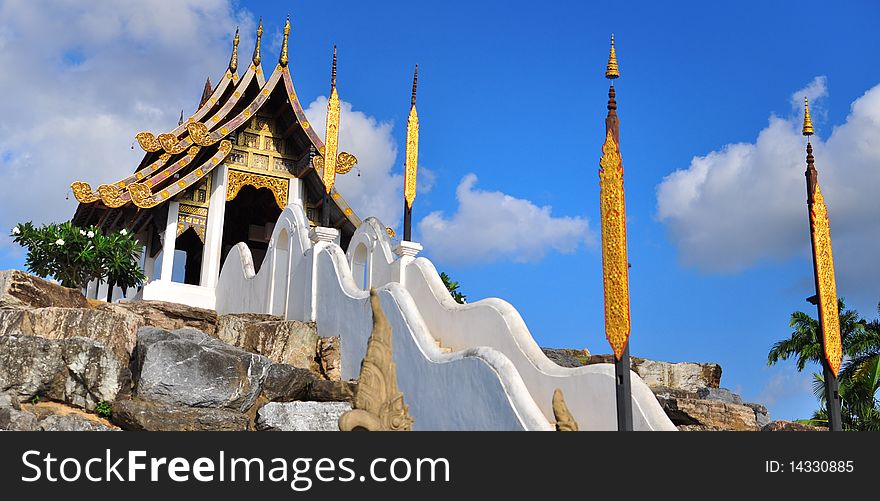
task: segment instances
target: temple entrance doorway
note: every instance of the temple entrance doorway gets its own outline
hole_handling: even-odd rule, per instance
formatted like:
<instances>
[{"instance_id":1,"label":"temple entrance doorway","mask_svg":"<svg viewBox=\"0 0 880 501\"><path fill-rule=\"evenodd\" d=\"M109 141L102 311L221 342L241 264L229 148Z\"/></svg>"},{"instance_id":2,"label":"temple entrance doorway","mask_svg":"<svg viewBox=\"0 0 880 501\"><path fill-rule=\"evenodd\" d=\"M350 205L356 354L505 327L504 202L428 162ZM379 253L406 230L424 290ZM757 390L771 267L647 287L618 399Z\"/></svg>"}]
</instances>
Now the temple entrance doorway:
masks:
<instances>
[{"instance_id":1,"label":"temple entrance doorway","mask_svg":"<svg viewBox=\"0 0 880 501\"><path fill-rule=\"evenodd\" d=\"M243 186L234 199L226 202L222 242L221 263L222 267L230 250L239 242L245 242L251 250L255 271L258 272L263 262L274 227L282 211L277 204L273 192L267 188L255 188L251 186Z\"/></svg>"}]
</instances>

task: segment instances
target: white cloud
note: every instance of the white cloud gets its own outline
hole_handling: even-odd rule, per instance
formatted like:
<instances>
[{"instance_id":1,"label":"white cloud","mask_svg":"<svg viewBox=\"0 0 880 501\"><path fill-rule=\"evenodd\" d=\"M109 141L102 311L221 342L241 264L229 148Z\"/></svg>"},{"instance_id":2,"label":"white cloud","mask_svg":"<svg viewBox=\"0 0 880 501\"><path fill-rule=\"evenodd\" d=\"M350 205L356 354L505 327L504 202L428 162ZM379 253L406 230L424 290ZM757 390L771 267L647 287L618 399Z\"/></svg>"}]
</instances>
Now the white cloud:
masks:
<instances>
[{"instance_id":1,"label":"white cloud","mask_svg":"<svg viewBox=\"0 0 880 501\"><path fill-rule=\"evenodd\" d=\"M116 180L132 172L142 157L142 150L130 148L138 131L166 132L175 126L181 109L190 114L195 108L207 75L216 84L228 61L232 35L237 25L243 30L240 54L250 54L246 45L253 43L247 34L255 30L251 15L235 9L229 0L200 0L119 2L104 0L86 2L27 0L0 1L0 67L0 86L4 94L0 107L0 205L0 228L7 228L24 219L39 222L67 220L77 205L72 195L65 201L71 181L82 180L95 184ZM8 244L4 231L0 231L0 242Z\"/></svg>"},{"instance_id":2,"label":"white cloud","mask_svg":"<svg viewBox=\"0 0 880 501\"><path fill-rule=\"evenodd\" d=\"M432 212L419 222L421 241L433 256L446 262L482 262L508 259L519 262L535 261L540 259L550 250L566 253L574 252L581 243L591 243L593 239L587 220L581 217L552 217L550 206L538 207L529 200L516 198L500 192L483 191L475 188L477 176L471 173L463 178L456 190L456 196L459 204L457 212L448 218L440 211Z\"/></svg>"},{"instance_id":3,"label":"white cloud","mask_svg":"<svg viewBox=\"0 0 880 501\"><path fill-rule=\"evenodd\" d=\"M703 156L695 157L688 168L668 175L657 188L657 213L679 250L683 262L706 271L738 271L768 258L784 258L809 252L808 222L806 210L805 167L805 140L801 134L803 95L807 95L820 104L827 91L824 78L819 77L792 96L793 105L797 104L799 112L787 118L771 116L767 127L762 130L754 143L731 144ZM880 275L876 262L880 247L880 155L880 91L879 84L853 102L845 123L834 128L826 141L819 134L812 139L820 183L829 209L837 275L841 284L838 289L843 296L868 292L875 294Z\"/></svg>"},{"instance_id":4,"label":"white cloud","mask_svg":"<svg viewBox=\"0 0 880 501\"><path fill-rule=\"evenodd\" d=\"M397 149L392 136L393 125L389 122L382 122L360 111L353 111L351 103L340 101L340 150L347 151L355 155L358 159L357 169L336 178L336 183L341 194L362 219L371 216L376 217L385 225L395 227L400 223L402 216L402 200L403 176L399 173L392 172L397 154ZM326 126L327 96L318 96L304 111L320 137L324 137Z\"/></svg>"},{"instance_id":5,"label":"white cloud","mask_svg":"<svg viewBox=\"0 0 880 501\"><path fill-rule=\"evenodd\" d=\"M782 369L776 369L772 375L768 378L763 387L756 398L756 402L762 404L771 409L779 405L781 401L797 399L802 399L805 397L813 397L813 389L812 391L813 377L811 372L798 372L794 371L793 366Z\"/></svg>"}]
</instances>

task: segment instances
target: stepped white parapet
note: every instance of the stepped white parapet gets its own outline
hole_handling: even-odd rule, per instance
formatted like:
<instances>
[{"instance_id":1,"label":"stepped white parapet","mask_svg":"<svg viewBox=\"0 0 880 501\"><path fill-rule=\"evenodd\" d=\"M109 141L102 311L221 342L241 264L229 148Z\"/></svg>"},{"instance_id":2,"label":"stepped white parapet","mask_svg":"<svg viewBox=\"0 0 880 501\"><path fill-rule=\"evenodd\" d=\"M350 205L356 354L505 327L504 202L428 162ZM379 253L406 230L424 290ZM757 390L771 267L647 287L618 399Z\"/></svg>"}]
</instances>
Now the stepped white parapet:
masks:
<instances>
[{"instance_id":1,"label":"stepped white parapet","mask_svg":"<svg viewBox=\"0 0 880 501\"><path fill-rule=\"evenodd\" d=\"M241 242L227 255L216 290L217 313L242 312L264 312L304 321L316 321L320 336L341 336L343 378L357 378L372 326L368 288L376 287L393 330L393 349L399 384L418 430L553 430L552 391L561 387L570 410L582 430L616 430L616 407L613 365L600 364L572 369L557 366L542 353L515 307L499 299L487 299L464 305L454 302L429 259L418 257L419 245L404 241L394 250L381 222L368 217L353 235L346 255L325 229L310 232L301 205L291 203L280 216L259 273L255 273L250 250ZM635 430L676 430L648 387L635 373L631 373ZM452 351L445 354L438 346L437 340Z\"/></svg>"}]
</instances>

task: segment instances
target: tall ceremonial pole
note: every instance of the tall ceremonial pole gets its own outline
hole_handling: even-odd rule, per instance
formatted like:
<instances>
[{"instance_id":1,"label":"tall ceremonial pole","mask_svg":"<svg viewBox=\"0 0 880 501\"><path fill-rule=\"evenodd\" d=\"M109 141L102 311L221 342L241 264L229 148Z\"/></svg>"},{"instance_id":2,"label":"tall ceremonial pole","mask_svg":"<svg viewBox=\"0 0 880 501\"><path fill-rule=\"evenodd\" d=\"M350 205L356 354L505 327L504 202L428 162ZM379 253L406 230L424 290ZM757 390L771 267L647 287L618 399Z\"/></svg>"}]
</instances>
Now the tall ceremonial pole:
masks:
<instances>
[{"instance_id":1,"label":"tall ceremonial pole","mask_svg":"<svg viewBox=\"0 0 880 501\"><path fill-rule=\"evenodd\" d=\"M633 424L630 371L630 358L628 341L631 328L628 280L628 268L625 202L623 182L623 168L619 145L619 122L613 80L620 77L612 33L610 52L605 75L611 82L609 91L608 112L606 119L606 137L603 145L599 171L604 301L604 308L606 336L615 355L615 377L618 431L633 431Z\"/></svg>"},{"instance_id":2,"label":"tall ceremonial pole","mask_svg":"<svg viewBox=\"0 0 880 501\"><path fill-rule=\"evenodd\" d=\"M331 73L331 90L328 103L324 150L323 154L324 158L322 178L325 189L323 197L322 218L322 226L330 228L331 192L335 183L339 128L340 110L339 98L336 88L336 67L337 61L336 48L334 44Z\"/></svg>"},{"instance_id":3,"label":"tall ceremonial pole","mask_svg":"<svg viewBox=\"0 0 880 501\"><path fill-rule=\"evenodd\" d=\"M404 198L404 218L403 241L412 241L411 234L412 206L416 196L417 186L417 169L418 155L419 123L416 108L416 97L418 77L418 65L416 65L414 72L411 99L411 106L407 123L405 163Z\"/></svg>"},{"instance_id":4,"label":"tall ceremonial pole","mask_svg":"<svg viewBox=\"0 0 880 501\"><path fill-rule=\"evenodd\" d=\"M818 180L818 173L815 167L810 137L814 132L807 98L805 98L805 112L802 134L807 137L806 177L807 191L807 201L810 224L811 243L816 294L815 299L818 308L819 326L824 357L822 361L827 411L830 431L842 431L841 408L839 391L838 374L842 359L842 347L840 331L839 312L829 223L827 210Z\"/></svg>"}]
</instances>

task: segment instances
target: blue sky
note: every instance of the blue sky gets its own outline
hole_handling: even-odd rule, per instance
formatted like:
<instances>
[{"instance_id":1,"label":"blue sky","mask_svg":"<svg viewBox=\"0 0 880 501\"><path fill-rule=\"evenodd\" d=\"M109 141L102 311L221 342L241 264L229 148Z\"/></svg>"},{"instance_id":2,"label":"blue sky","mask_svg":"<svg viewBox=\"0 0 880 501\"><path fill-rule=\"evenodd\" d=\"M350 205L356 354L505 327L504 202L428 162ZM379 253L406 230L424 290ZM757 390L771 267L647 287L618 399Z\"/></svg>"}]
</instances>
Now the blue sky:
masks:
<instances>
[{"instance_id":1,"label":"blue sky","mask_svg":"<svg viewBox=\"0 0 880 501\"><path fill-rule=\"evenodd\" d=\"M873 26L880 11L872 2L846 2L846 9L819 2L737 2L720 8L708 2L607 2L600 6L582 2L335 2L331 12L323 2L180 1L175 14L152 0L138 6L41 9L26 2L0 0L0 62L23 70L0 77L6 91L0 111L22 119L0 125L1 224L9 226L22 219L61 220L72 214L73 204L62 199L75 175L97 183L131 171L140 159L129 146L137 130L164 130L175 124L181 107L190 113L206 75L217 81L228 59L228 41L236 25L242 26L242 58L248 60L256 17L265 18L264 66L276 58L283 17L292 14L291 67L302 103L318 114L327 91L331 45L339 47L339 93L351 107L343 117L343 145L363 157L364 176L339 182L356 206L373 207L394 225L399 222L399 183L412 67L419 63L420 166L428 177L415 205L416 238L426 243L425 255L460 282L469 300L499 296L515 305L542 346L585 347L598 354L609 351L603 332L597 168L604 131L608 83L603 77L610 33L615 32L621 76L616 85L626 183L634 355L662 360L718 362L724 369L722 384L769 406L775 418L807 417L815 407L807 374L798 375L790 364L767 368L766 353L773 342L789 335L788 316L795 308L815 313L803 299L812 294L803 176L803 141L796 129L801 116L796 94L813 97L818 168L829 205L841 296L871 318L880 299L880 274L872 257L880 248L876 195L880 182L880 146L874 140L880 118L880 99L870 92L880 81L878 41ZM22 253L0 240L0 268L22 267ZM511 244L495 253L467 246L495 234ZM35 31L68 27L51 42ZM445 234L423 221L427 217L454 229ZM346 124L361 135L346 139ZM468 224L474 212L486 223ZM458 255L443 246L464 247Z\"/></svg>"}]
</instances>

